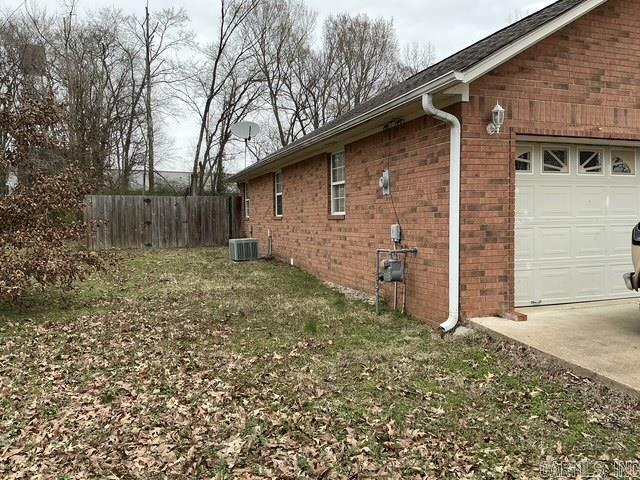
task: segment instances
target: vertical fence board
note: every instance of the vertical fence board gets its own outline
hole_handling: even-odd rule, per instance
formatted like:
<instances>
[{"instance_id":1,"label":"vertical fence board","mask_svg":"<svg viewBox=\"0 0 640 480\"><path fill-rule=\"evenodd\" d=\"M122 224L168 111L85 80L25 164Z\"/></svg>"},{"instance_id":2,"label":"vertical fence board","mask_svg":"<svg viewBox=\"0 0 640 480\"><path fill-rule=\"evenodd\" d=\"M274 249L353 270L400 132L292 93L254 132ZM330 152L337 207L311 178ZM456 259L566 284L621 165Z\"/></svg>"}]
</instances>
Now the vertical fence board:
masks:
<instances>
[{"instance_id":1,"label":"vertical fence board","mask_svg":"<svg viewBox=\"0 0 640 480\"><path fill-rule=\"evenodd\" d=\"M87 244L91 249L100 250L115 248L176 248L226 245L230 238L238 237L240 230L240 210L241 202L238 197L162 197L140 196L103 196L95 195L86 198L83 212L87 223Z\"/></svg>"},{"instance_id":2,"label":"vertical fence board","mask_svg":"<svg viewBox=\"0 0 640 480\"><path fill-rule=\"evenodd\" d=\"M230 218L231 226L229 234L230 238L240 238L241 234L242 210L242 201L241 197L228 197L228 206L230 213Z\"/></svg>"}]
</instances>

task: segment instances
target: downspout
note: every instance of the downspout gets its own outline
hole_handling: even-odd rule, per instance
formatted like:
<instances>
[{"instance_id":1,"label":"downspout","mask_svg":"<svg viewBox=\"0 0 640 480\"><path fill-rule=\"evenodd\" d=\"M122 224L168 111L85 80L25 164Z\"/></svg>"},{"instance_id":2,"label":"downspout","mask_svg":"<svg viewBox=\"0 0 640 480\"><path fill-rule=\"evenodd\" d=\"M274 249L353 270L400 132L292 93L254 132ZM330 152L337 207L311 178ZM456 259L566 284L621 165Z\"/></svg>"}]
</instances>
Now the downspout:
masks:
<instances>
[{"instance_id":1,"label":"downspout","mask_svg":"<svg viewBox=\"0 0 640 480\"><path fill-rule=\"evenodd\" d=\"M459 321L460 263L460 209L461 167L461 123L456 116L436 108L433 103L433 98L431 94L425 94L422 98L423 109L428 115L449 125L451 130L450 135L450 179L449 218L449 318L439 326L446 333L450 332L455 329Z\"/></svg>"}]
</instances>

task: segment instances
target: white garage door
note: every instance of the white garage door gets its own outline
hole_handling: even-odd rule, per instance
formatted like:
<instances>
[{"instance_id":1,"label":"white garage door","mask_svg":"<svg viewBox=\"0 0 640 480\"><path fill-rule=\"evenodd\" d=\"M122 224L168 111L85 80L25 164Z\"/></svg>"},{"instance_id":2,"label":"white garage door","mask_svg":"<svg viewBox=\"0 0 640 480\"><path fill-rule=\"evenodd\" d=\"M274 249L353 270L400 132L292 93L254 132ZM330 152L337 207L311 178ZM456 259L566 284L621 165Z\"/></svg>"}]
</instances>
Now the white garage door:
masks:
<instances>
[{"instance_id":1,"label":"white garage door","mask_svg":"<svg viewBox=\"0 0 640 480\"><path fill-rule=\"evenodd\" d=\"M516 164L516 306L546 305L633 297L625 287L622 275L631 270L631 230L640 220L640 177L637 166L637 150L629 147L519 143Z\"/></svg>"}]
</instances>

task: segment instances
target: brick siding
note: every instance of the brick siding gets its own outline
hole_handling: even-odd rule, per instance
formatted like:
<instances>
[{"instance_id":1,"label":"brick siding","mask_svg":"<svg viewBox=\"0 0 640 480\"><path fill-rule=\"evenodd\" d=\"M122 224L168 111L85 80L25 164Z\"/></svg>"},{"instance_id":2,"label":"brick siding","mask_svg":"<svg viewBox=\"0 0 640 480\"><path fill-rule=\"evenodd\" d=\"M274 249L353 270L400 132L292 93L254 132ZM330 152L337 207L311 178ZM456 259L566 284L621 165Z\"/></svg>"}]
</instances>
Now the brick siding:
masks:
<instances>
[{"instance_id":1,"label":"brick siding","mask_svg":"<svg viewBox=\"0 0 640 480\"><path fill-rule=\"evenodd\" d=\"M514 305L514 280L515 150L517 134L528 134L640 140L640 22L636 2L612 0L470 85L470 101L451 109L463 122L462 180L461 313L463 317L511 313ZM347 214L342 220L329 217L329 152L284 169L284 218L275 219L273 173L251 180L252 217L244 223L244 230L260 240L265 249L268 229L272 230L274 254L326 280L370 293L374 292L375 249L389 247L390 225L396 222L392 202L382 196L377 181L389 161L396 210L405 230L405 245L419 248L419 256L409 259L408 312L414 316L435 325L448 317L448 227L449 127L425 116L346 146ZM485 133L491 110L498 99L508 113L506 127L502 134L491 137Z\"/></svg>"}]
</instances>

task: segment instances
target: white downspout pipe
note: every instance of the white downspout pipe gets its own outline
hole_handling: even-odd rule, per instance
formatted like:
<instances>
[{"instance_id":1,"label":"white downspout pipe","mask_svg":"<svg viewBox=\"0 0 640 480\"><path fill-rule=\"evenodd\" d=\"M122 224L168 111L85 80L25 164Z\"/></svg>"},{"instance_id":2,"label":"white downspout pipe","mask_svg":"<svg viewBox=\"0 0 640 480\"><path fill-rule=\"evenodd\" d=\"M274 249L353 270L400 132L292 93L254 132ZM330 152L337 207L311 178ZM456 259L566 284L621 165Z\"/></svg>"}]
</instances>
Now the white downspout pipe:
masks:
<instances>
[{"instance_id":1,"label":"white downspout pipe","mask_svg":"<svg viewBox=\"0 0 640 480\"><path fill-rule=\"evenodd\" d=\"M455 329L459 321L460 263L460 212L461 172L461 123L456 116L436 108L433 103L433 98L431 94L424 94L422 99L423 110L430 116L448 124L451 130L450 135L450 186L449 213L449 318L439 326L446 333L450 332Z\"/></svg>"}]
</instances>

